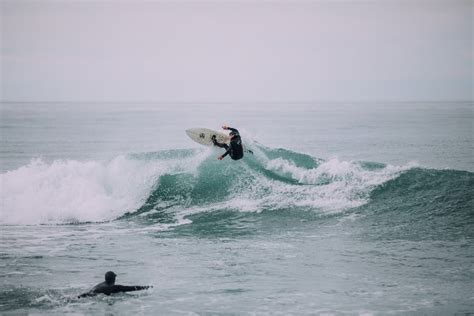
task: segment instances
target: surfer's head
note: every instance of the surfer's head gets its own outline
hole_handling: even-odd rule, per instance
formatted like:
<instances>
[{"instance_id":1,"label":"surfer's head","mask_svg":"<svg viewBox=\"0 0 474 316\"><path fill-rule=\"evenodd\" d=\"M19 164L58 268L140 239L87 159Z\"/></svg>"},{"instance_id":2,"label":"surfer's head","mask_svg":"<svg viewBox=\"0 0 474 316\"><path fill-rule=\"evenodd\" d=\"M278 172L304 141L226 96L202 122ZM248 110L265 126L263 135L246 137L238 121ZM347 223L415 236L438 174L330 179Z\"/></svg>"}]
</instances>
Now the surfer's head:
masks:
<instances>
[{"instance_id":1,"label":"surfer's head","mask_svg":"<svg viewBox=\"0 0 474 316\"><path fill-rule=\"evenodd\" d=\"M115 282L116 274L114 272L110 271L108 271L107 273L106 271L105 278L105 282L109 285L113 285Z\"/></svg>"}]
</instances>

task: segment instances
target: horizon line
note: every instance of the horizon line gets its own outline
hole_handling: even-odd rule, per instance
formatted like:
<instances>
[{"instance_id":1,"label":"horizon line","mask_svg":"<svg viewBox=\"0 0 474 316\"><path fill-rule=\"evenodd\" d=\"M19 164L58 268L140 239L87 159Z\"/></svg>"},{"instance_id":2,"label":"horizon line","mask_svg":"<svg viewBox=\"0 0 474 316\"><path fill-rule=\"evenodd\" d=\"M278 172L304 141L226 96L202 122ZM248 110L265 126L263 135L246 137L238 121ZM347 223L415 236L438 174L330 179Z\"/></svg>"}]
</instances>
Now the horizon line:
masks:
<instances>
[{"instance_id":1,"label":"horizon line","mask_svg":"<svg viewBox=\"0 0 474 316\"><path fill-rule=\"evenodd\" d=\"M474 102L474 99L447 99L441 100L419 99L396 100L386 99L380 99L376 100L286 100L282 101L262 100L238 100L234 101L226 100L215 100L217 101L203 100L188 101L180 100L0 100L0 103L80 103L98 103L109 104L113 103L118 104L136 103L143 104L193 104L197 103L204 104L202 103L215 104L233 104L237 103L242 104L254 104L258 103L265 104L284 104L288 103L299 104L330 103L345 103L349 102L354 103L376 103L380 102L395 103L439 103L450 102L465 103Z\"/></svg>"}]
</instances>

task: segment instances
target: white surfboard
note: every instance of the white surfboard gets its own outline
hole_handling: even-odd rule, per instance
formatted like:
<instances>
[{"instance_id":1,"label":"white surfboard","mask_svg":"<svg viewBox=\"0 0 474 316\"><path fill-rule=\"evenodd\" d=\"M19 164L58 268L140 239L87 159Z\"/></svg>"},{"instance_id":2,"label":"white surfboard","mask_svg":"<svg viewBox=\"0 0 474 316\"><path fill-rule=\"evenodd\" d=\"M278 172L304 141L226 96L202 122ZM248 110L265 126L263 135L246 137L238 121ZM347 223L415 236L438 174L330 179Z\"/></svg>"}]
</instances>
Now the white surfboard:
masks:
<instances>
[{"instance_id":1,"label":"white surfboard","mask_svg":"<svg viewBox=\"0 0 474 316\"><path fill-rule=\"evenodd\" d=\"M217 142L222 143L229 143L230 139L229 135L209 129L205 128L190 128L185 131L188 136L194 141L202 145L209 146L213 146L212 136L215 135L216 137Z\"/></svg>"}]
</instances>

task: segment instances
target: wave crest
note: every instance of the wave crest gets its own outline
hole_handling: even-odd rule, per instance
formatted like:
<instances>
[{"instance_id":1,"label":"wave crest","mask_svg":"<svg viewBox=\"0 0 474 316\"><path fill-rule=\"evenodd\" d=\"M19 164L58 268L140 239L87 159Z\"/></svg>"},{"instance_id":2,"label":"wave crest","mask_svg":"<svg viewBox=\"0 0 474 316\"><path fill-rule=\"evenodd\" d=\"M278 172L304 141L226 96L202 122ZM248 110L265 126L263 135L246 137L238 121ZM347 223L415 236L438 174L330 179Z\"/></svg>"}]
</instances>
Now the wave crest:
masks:
<instances>
[{"instance_id":1,"label":"wave crest","mask_svg":"<svg viewBox=\"0 0 474 316\"><path fill-rule=\"evenodd\" d=\"M109 161L88 161L60 160L49 163L37 159L18 169L0 175L2 186L2 211L0 218L1 224L27 224L99 222L122 218L137 217L170 223L184 220L190 214L220 210L246 211L259 212L265 210L290 210L294 209L313 210L325 213L338 212L367 203L374 188L396 177L412 166L400 167L344 161L334 158L327 161L282 149L273 149L253 144L254 155L248 155L241 161L226 160L217 162L215 149L191 150L174 150L119 156Z\"/></svg>"},{"instance_id":2,"label":"wave crest","mask_svg":"<svg viewBox=\"0 0 474 316\"><path fill-rule=\"evenodd\" d=\"M10 171L0 175L0 179L2 186L2 211L0 215L0 223L5 224L30 224L92 222L106 221L114 219L126 212L135 210L142 205L158 179L163 175L172 172L192 171L193 166L196 166L196 156L177 161L162 159L137 159L130 156L119 156L107 162L93 161L58 160L48 163L40 159L34 159L28 164L16 170Z\"/></svg>"}]
</instances>

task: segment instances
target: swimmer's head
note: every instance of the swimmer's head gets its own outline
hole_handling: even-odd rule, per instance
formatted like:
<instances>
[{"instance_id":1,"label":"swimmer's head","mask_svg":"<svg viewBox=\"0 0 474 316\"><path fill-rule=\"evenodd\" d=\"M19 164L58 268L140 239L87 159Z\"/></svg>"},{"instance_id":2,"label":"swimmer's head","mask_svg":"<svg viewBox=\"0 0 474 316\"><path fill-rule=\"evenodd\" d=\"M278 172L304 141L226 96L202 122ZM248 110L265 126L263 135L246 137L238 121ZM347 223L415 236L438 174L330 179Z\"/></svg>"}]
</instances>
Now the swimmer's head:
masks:
<instances>
[{"instance_id":1,"label":"swimmer's head","mask_svg":"<svg viewBox=\"0 0 474 316\"><path fill-rule=\"evenodd\" d=\"M116 274L114 272L110 271L108 271L105 275L105 280L108 285L113 285L115 282Z\"/></svg>"}]
</instances>

